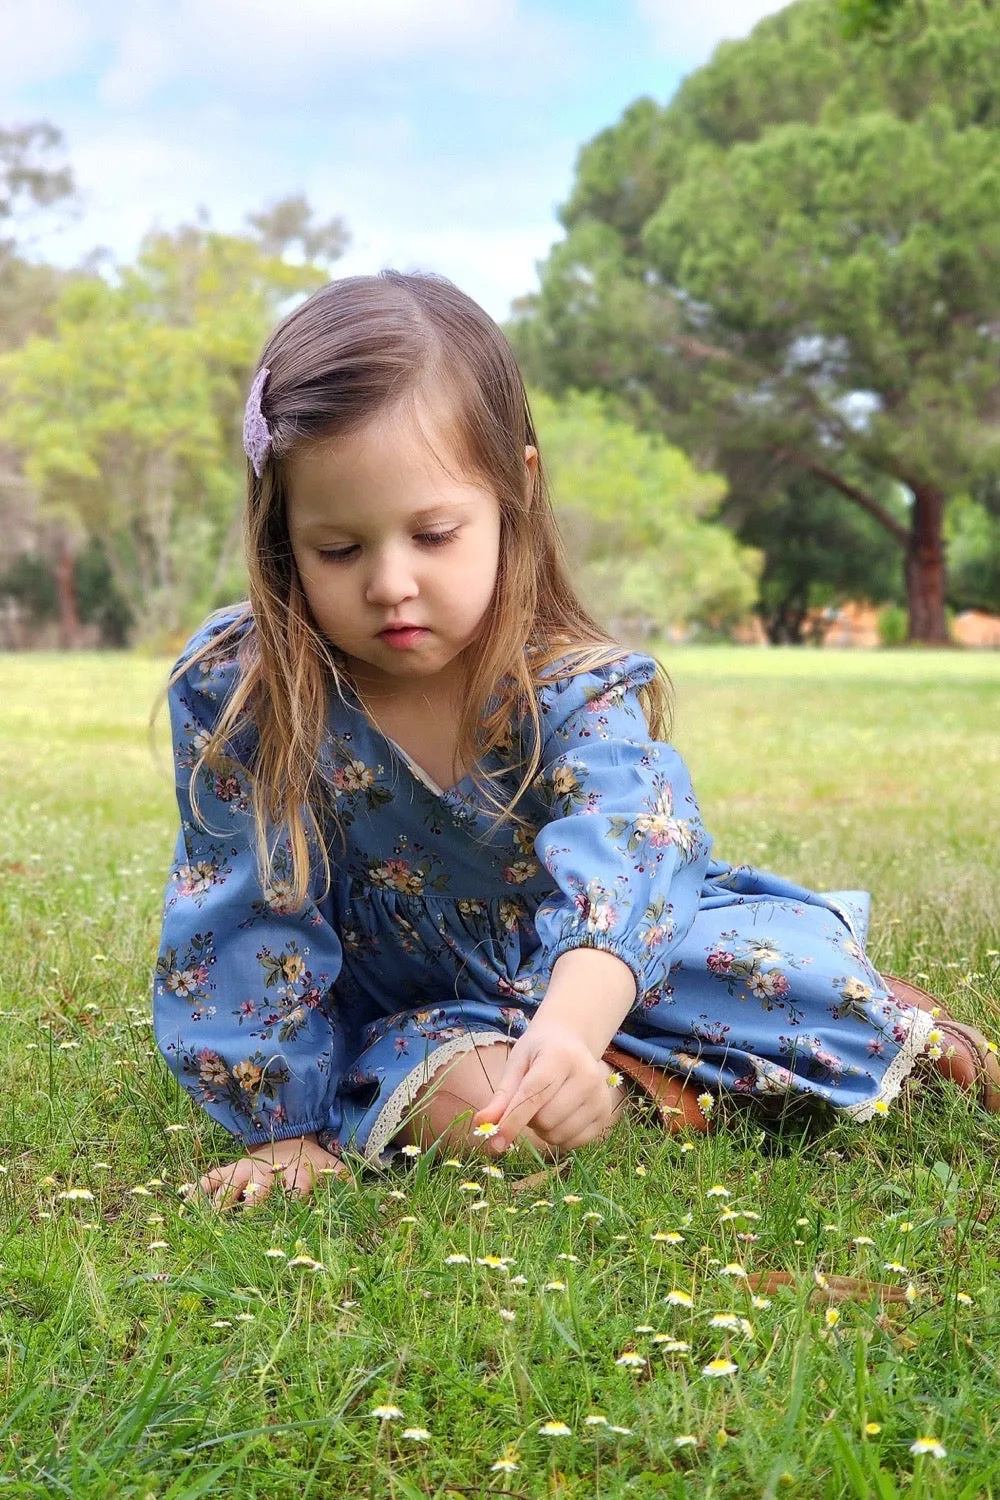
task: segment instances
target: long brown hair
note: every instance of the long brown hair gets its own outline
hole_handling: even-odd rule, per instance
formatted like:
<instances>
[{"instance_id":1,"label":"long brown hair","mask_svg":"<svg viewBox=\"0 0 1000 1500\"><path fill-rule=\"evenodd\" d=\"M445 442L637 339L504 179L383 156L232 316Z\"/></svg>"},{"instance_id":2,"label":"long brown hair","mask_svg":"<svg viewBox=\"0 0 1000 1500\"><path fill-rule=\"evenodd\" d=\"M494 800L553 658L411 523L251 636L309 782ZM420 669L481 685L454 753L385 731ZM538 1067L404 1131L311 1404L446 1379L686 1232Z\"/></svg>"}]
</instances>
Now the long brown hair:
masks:
<instances>
[{"instance_id":1,"label":"long brown hair","mask_svg":"<svg viewBox=\"0 0 1000 1500\"><path fill-rule=\"evenodd\" d=\"M539 445L517 360L501 329L478 305L443 276L386 269L375 275L335 279L309 297L273 330L258 363L270 371L261 406L273 440L259 478L249 464L244 534L250 594L232 623L179 665L170 683L204 656L225 655L239 635L237 683L191 773L192 802L201 768L225 769L228 745L252 726L257 740L250 779L261 883L270 884L274 851L268 851L267 828L285 828L292 860L289 905L297 910L311 893L311 849L318 851L329 889L330 869L325 832L341 829L319 765L331 694L353 688L345 659L316 626L298 576L287 531L285 473L287 458L311 442L336 440L427 390L448 394L450 446L464 473L484 479L498 497L501 524L497 584L468 665L457 736L456 762L468 766L485 808L496 813L487 838L506 820L529 827L515 809L541 767L542 727L535 690L555 660L564 659L558 675L574 675L621 658L626 652L586 611L572 587L552 507ZM523 773L516 791L504 801L497 773L487 773L480 762L497 746L508 746L514 726L530 726L529 745L513 768ZM653 738L668 737L671 683L659 662L656 675L639 693ZM525 445L540 450L532 482L526 483ZM491 696L498 706L485 714Z\"/></svg>"}]
</instances>

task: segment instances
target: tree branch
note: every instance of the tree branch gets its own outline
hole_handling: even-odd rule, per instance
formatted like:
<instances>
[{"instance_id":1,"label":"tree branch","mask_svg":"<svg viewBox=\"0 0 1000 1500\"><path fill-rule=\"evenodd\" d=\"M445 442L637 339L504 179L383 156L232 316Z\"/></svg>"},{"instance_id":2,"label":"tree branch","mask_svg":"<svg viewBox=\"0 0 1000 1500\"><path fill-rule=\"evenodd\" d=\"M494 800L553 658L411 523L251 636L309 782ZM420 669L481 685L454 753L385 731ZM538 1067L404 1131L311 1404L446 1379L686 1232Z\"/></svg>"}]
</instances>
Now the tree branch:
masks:
<instances>
[{"instance_id":1,"label":"tree branch","mask_svg":"<svg viewBox=\"0 0 1000 1500\"><path fill-rule=\"evenodd\" d=\"M872 516L893 538L901 547L908 548L910 539L908 529L901 523L874 498L841 476L837 472L811 456L792 449L777 448L772 450L776 458L786 460L811 473L842 493Z\"/></svg>"}]
</instances>

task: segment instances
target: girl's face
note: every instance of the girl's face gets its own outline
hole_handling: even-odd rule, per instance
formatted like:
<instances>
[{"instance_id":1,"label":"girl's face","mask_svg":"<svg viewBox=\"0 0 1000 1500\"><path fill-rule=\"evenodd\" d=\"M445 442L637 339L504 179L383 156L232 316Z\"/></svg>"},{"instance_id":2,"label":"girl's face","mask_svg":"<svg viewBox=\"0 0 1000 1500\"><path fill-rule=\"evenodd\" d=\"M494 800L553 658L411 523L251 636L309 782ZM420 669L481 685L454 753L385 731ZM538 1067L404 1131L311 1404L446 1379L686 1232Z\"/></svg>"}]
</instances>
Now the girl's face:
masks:
<instances>
[{"instance_id":1,"label":"girl's face","mask_svg":"<svg viewBox=\"0 0 1000 1500\"><path fill-rule=\"evenodd\" d=\"M346 655L352 675L361 687L390 698L411 687L425 689L430 678L454 688L461 674L460 654L475 641L492 597L498 571L500 516L498 497L480 479L461 477L425 408L420 412L426 431L456 476L451 478L435 458L413 414L406 411L377 419L343 439L311 446L290 459L287 477L287 524L295 562L312 614L326 638ZM387 628L403 625L417 628L408 635L386 636ZM536 459L534 447L526 450L526 478Z\"/></svg>"}]
</instances>

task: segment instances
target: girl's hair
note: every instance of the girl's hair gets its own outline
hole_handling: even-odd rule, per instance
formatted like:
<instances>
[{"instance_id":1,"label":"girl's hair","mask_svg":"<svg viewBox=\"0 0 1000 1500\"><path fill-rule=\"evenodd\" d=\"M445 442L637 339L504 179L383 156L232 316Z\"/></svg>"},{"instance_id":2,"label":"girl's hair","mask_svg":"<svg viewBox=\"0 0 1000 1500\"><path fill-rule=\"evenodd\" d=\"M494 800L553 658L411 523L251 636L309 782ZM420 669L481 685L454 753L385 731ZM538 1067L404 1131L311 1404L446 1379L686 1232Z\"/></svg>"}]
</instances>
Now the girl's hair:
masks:
<instances>
[{"instance_id":1,"label":"girl's hair","mask_svg":"<svg viewBox=\"0 0 1000 1500\"><path fill-rule=\"evenodd\" d=\"M268 827L287 830L292 876L281 881L289 909L298 909L311 893L311 848L318 850L329 890L330 868L324 833L333 826L344 836L319 764L331 693L353 688L345 658L318 630L298 577L286 523L286 459L306 446L350 434L372 420L412 405L417 394L438 398L451 452L465 474L483 479L497 496L501 516L497 583L468 667L456 752L495 817L487 838L506 820L529 827L515 809L541 767L542 727L535 689L552 663L563 658L558 676L575 675L623 657L625 651L587 612L573 591L540 453L532 484L526 483L525 446L539 447L517 359L500 328L477 304L443 276L386 269L375 275L334 279L307 299L273 330L257 367L271 370L261 404L273 440L259 479L249 463L244 532L249 588L236 619L178 666L171 683L200 658L230 655L237 635L237 683L191 773L192 801L202 766L221 771L230 763L227 746L249 728L257 732L250 783L262 884L273 886L274 850L268 851ZM494 748L512 746L512 733L530 721L531 745L513 765L523 775L513 796L502 795L501 773L485 773L480 761ZM659 662L656 675L639 694L653 738L668 737L671 682ZM491 714L483 715L491 695L499 701Z\"/></svg>"}]
</instances>

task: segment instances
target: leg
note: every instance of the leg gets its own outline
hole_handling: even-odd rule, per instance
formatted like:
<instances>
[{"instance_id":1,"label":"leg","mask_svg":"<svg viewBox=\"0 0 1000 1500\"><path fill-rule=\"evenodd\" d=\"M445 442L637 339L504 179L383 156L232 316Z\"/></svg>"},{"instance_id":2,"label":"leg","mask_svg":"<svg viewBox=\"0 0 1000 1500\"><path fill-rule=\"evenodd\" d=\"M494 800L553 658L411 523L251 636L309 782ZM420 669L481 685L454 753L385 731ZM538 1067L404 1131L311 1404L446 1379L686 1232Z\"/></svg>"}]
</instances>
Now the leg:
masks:
<instances>
[{"instance_id":1,"label":"leg","mask_svg":"<svg viewBox=\"0 0 1000 1500\"><path fill-rule=\"evenodd\" d=\"M469 1154L474 1144L470 1116L484 1106L493 1095L502 1075L511 1044L500 1042L474 1048L451 1063L441 1067L416 1094L406 1123L389 1144L397 1146L412 1144L423 1146L438 1142L448 1151L461 1155ZM530 1127L525 1127L517 1139L533 1147L544 1159L555 1160L568 1152L551 1146ZM625 1113L627 1095L623 1089L613 1114L611 1125L601 1138L605 1140ZM602 1065L608 1077L614 1071L605 1059Z\"/></svg>"},{"instance_id":2,"label":"leg","mask_svg":"<svg viewBox=\"0 0 1000 1500\"><path fill-rule=\"evenodd\" d=\"M438 1140L445 1151L459 1155L469 1155L475 1142L471 1134L471 1118L458 1120L458 1116L481 1109L491 1098L501 1077L510 1048L505 1042L490 1046L473 1048L437 1071L416 1095L409 1121L391 1142L396 1146L407 1144L426 1146ZM552 1159L557 1153L528 1127L519 1138L532 1146L546 1159Z\"/></svg>"},{"instance_id":3,"label":"leg","mask_svg":"<svg viewBox=\"0 0 1000 1500\"><path fill-rule=\"evenodd\" d=\"M457 1154L467 1154L473 1145L470 1119L459 1121L457 1116L480 1110L491 1098L502 1075L509 1050L509 1044L499 1043L491 1046L474 1048L436 1072L417 1094L410 1119L392 1141L393 1145L414 1144L424 1146L440 1140L443 1148ZM545 1159L556 1159L561 1153L546 1142L530 1127L525 1127L518 1139L530 1145ZM623 1112L626 1098L623 1092L613 1123L617 1123ZM609 1076L613 1069L605 1063L605 1069Z\"/></svg>"}]
</instances>

